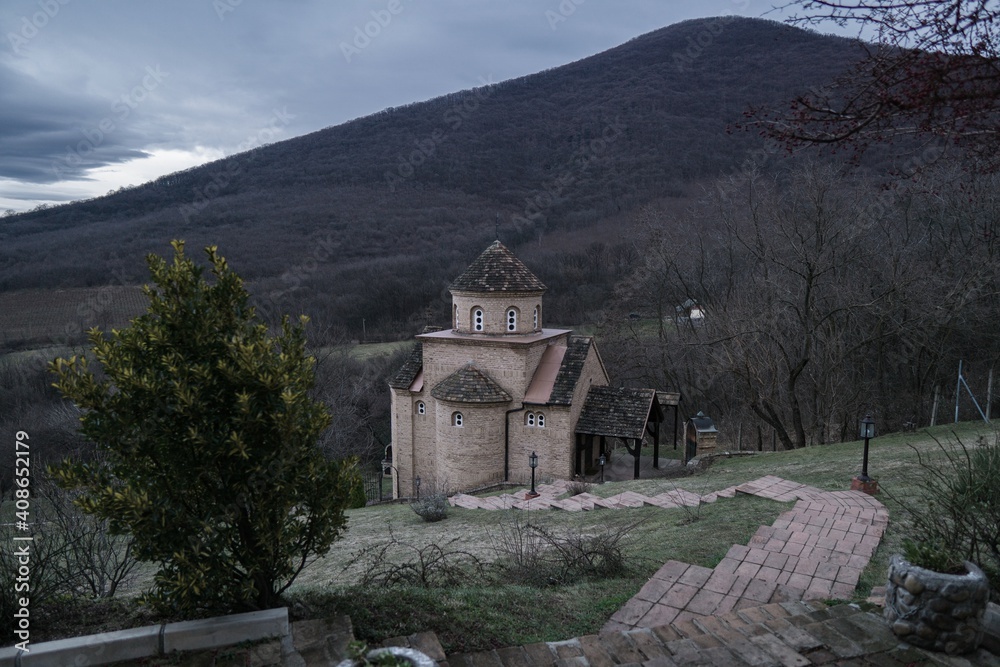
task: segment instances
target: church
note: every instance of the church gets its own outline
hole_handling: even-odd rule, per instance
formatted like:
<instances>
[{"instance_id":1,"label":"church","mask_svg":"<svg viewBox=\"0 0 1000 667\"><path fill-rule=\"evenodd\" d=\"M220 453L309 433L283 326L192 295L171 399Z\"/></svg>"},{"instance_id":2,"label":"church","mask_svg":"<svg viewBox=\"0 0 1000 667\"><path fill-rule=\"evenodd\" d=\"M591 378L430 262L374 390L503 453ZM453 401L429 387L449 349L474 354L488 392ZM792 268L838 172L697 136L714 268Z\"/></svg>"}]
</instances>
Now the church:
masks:
<instances>
[{"instance_id":1,"label":"church","mask_svg":"<svg viewBox=\"0 0 1000 667\"><path fill-rule=\"evenodd\" d=\"M452 284L452 328L420 334L412 354L389 383L391 395L393 497L413 497L418 486L451 492L469 490L505 481L522 482L530 478L529 456L537 454L537 478L569 479L595 472L600 456L621 441L635 460L635 477L639 472L639 453L644 439L654 446L654 462L658 459L663 412L655 390L613 387L593 337L575 335L569 330L544 328L544 284L498 240L485 250Z\"/></svg>"}]
</instances>

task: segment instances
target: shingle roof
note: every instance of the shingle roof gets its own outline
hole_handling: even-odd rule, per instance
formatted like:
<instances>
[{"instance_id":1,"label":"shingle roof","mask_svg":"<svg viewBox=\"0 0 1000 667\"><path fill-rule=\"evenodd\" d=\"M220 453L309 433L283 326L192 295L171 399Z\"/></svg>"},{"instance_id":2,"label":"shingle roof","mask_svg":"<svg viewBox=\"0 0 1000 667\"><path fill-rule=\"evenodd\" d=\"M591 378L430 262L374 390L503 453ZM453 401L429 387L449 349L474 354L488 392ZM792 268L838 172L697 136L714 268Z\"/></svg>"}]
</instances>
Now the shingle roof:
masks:
<instances>
[{"instance_id":1,"label":"shingle roof","mask_svg":"<svg viewBox=\"0 0 1000 667\"><path fill-rule=\"evenodd\" d=\"M567 349L564 355L548 401L552 405L571 405L573 394L579 379L593 339L585 336L570 336L567 343Z\"/></svg>"},{"instance_id":2,"label":"shingle roof","mask_svg":"<svg viewBox=\"0 0 1000 667\"><path fill-rule=\"evenodd\" d=\"M576 432L581 433L626 438L642 438L645 432L646 423L656 396L655 390L602 386L592 386L589 390L585 403L576 427Z\"/></svg>"},{"instance_id":3,"label":"shingle roof","mask_svg":"<svg viewBox=\"0 0 1000 667\"><path fill-rule=\"evenodd\" d=\"M422 343L417 342L409 357L404 363L397 373L389 381L389 386L396 389L409 389L414 380L422 369Z\"/></svg>"},{"instance_id":4,"label":"shingle roof","mask_svg":"<svg viewBox=\"0 0 1000 667\"><path fill-rule=\"evenodd\" d=\"M489 292L514 291L525 291L529 292L544 291L547 287L516 257L498 240L483 252L450 286L450 291Z\"/></svg>"},{"instance_id":5,"label":"shingle roof","mask_svg":"<svg viewBox=\"0 0 1000 667\"><path fill-rule=\"evenodd\" d=\"M435 398L446 401L468 403L498 403L509 402L513 399L506 391L487 375L470 363L447 377L431 390L431 395Z\"/></svg>"}]
</instances>

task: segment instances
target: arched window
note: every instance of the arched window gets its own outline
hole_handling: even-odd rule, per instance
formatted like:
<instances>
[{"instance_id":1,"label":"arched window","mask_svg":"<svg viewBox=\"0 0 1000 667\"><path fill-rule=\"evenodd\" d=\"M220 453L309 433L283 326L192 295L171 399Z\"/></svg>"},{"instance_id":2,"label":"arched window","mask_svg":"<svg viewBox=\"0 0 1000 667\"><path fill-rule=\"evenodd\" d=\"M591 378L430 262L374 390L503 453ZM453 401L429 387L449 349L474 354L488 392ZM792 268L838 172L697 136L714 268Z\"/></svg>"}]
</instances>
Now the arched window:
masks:
<instances>
[{"instance_id":1,"label":"arched window","mask_svg":"<svg viewBox=\"0 0 1000 667\"><path fill-rule=\"evenodd\" d=\"M528 426L535 426L535 414L532 412L527 412L525 416L525 424Z\"/></svg>"},{"instance_id":2,"label":"arched window","mask_svg":"<svg viewBox=\"0 0 1000 667\"><path fill-rule=\"evenodd\" d=\"M453 317L453 328L456 329L458 328L458 308L457 304L455 304L453 310L454 310Z\"/></svg>"},{"instance_id":3,"label":"arched window","mask_svg":"<svg viewBox=\"0 0 1000 667\"><path fill-rule=\"evenodd\" d=\"M512 308L507 311L507 330L511 332L516 331L517 327L517 309Z\"/></svg>"},{"instance_id":4,"label":"arched window","mask_svg":"<svg viewBox=\"0 0 1000 667\"><path fill-rule=\"evenodd\" d=\"M422 401L418 401L416 405L417 410L417 414L422 415L424 415L426 411L425 403Z\"/></svg>"},{"instance_id":5,"label":"arched window","mask_svg":"<svg viewBox=\"0 0 1000 667\"><path fill-rule=\"evenodd\" d=\"M473 331L484 331L484 314L482 308L475 308L472 313L473 327Z\"/></svg>"},{"instance_id":6,"label":"arched window","mask_svg":"<svg viewBox=\"0 0 1000 667\"><path fill-rule=\"evenodd\" d=\"M533 329L537 330L539 327L539 322L540 306L535 306L533 314Z\"/></svg>"},{"instance_id":7,"label":"arched window","mask_svg":"<svg viewBox=\"0 0 1000 667\"><path fill-rule=\"evenodd\" d=\"M452 415L452 422L453 426L458 427L462 427L464 423L464 419L461 412L454 412Z\"/></svg>"},{"instance_id":8,"label":"arched window","mask_svg":"<svg viewBox=\"0 0 1000 667\"><path fill-rule=\"evenodd\" d=\"M545 417L543 413L538 413L536 416L536 423L539 428L545 428Z\"/></svg>"}]
</instances>

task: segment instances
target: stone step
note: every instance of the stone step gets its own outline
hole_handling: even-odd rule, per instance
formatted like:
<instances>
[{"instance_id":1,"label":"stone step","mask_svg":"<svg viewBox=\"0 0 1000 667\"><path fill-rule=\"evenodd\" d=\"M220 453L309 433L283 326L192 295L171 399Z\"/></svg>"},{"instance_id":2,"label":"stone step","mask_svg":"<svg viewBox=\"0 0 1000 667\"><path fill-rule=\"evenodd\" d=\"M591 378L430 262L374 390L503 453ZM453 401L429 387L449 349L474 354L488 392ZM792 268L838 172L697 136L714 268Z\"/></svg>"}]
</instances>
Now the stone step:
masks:
<instances>
[{"instance_id":1,"label":"stone step","mask_svg":"<svg viewBox=\"0 0 1000 667\"><path fill-rule=\"evenodd\" d=\"M874 652L892 650L897 644L887 641L885 625L877 618L849 604L830 608L820 602L789 602L744 609L717 616L684 620L652 628L643 628L589 635L564 641L539 643L479 653L450 655L447 659L449 667L477 667L481 665L496 667L567 665L661 664L666 666L687 664L714 665L729 667L763 666L804 667L817 663L812 657L822 658L827 652L834 657L854 656L862 649ZM860 614L866 618L855 620L851 617Z\"/></svg>"}]
</instances>

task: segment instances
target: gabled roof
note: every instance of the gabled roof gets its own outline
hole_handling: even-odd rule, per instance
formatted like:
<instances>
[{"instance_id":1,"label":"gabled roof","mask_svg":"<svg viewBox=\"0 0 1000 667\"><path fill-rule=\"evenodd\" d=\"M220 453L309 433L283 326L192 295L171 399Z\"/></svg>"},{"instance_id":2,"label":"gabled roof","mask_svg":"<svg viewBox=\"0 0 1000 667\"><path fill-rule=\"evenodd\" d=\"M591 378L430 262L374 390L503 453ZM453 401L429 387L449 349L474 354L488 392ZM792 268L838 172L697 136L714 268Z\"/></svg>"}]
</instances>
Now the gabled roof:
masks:
<instances>
[{"instance_id":1,"label":"gabled roof","mask_svg":"<svg viewBox=\"0 0 1000 667\"><path fill-rule=\"evenodd\" d=\"M654 418L659 417L655 390L604 386L591 386L575 430L579 433L625 438L641 439L645 432L646 424L651 412L655 409Z\"/></svg>"},{"instance_id":2,"label":"gabled roof","mask_svg":"<svg viewBox=\"0 0 1000 667\"><path fill-rule=\"evenodd\" d=\"M509 402L513 399L505 390L487 375L470 362L463 367L446 378L431 390L431 395L437 399L451 402L472 403L500 403Z\"/></svg>"},{"instance_id":3,"label":"gabled roof","mask_svg":"<svg viewBox=\"0 0 1000 667\"><path fill-rule=\"evenodd\" d=\"M581 375L592 341L592 337L582 336L570 336L567 343L567 347L562 359L558 374L553 385L551 393L547 402L554 405L571 405L575 388Z\"/></svg>"},{"instance_id":4,"label":"gabled roof","mask_svg":"<svg viewBox=\"0 0 1000 667\"><path fill-rule=\"evenodd\" d=\"M396 389L409 389L422 369L422 343L417 342L410 355L396 374L389 381L389 386Z\"/></svg>"},{"instance_id":5,"label":"gabled roof","mask_svg":"<svg viewBox=\"0 0 1000 667\"><path fill-rule=\"evenodd\" d=\"M533 273L498 240L497 240L478 257L449 287L449 291L482 292L488 293L508 291L521 292L534 292L543 291L547 288Z\"/></svg>"}]
</instances>

